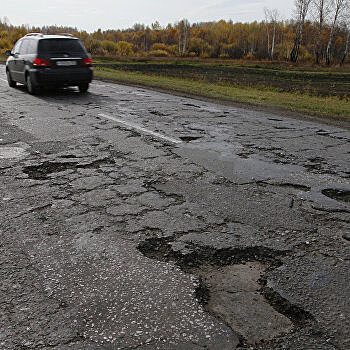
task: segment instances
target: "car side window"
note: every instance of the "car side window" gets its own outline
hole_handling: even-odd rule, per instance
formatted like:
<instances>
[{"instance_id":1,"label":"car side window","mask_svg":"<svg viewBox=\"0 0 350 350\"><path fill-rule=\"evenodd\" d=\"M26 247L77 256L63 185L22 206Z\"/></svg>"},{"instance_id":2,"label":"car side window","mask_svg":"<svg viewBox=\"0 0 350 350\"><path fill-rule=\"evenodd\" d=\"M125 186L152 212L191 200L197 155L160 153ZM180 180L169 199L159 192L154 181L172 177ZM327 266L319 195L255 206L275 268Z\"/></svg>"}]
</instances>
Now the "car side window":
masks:
<instances>
[{"instance_id":1,"label":"car side window","mask_svg":"<svg viewBox=\"0 0 350 350\"><path fill-rule=\"evenodd\" d=\"M18 54L22 43L22 41L18 41L15 45L12 51L13 54Z\"/></svg>"},{"instance_id":2,"label":"car side window","mask_svg":"<svg viewBox=\"0 0 350 350\"><path fill-rule=\"evenodd\" d=\"M24 55L28 53L29 44L29 40L24 40L23 39L22 44L19 49L19 54Z\"/></svg>"},{"instance_id":3,"label":"car side window","mask_svg":"<svg viewBox=\"0 0 350 350\"><path fill-rule=\"evenodd\" d=\"M28 40L28 45L27 54L32 54L30 55L36 54L37 46L37 42L38 41L30 39L32 40Z\"/></svg>"}]
</instances>

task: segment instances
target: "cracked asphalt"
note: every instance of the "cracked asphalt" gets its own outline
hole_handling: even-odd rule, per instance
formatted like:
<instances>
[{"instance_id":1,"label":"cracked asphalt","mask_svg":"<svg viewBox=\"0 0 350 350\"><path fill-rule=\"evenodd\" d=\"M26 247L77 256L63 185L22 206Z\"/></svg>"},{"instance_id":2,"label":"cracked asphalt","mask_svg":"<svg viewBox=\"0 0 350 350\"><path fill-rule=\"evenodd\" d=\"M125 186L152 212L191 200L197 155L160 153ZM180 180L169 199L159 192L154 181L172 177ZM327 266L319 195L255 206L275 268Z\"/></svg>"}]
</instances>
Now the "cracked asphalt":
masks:
<instances>
[{"instance_id":1,"label":"cracked asphalt","mask_svg":"<svg viewBox=\"0 0 350 350\"><path fill-rule=\"evenodd\" d=\"M40 96L30 96L22 86L11 90L4 80L0 80L0 349L109 350L123 349L162 350L239 349L350 349L350 133L347 129L180 97L144 89L94 81L88 94L81 94L75 89L42 92ZM0 65L0 76L5 77L5 68Z\"/></svg>"}]
</instances>

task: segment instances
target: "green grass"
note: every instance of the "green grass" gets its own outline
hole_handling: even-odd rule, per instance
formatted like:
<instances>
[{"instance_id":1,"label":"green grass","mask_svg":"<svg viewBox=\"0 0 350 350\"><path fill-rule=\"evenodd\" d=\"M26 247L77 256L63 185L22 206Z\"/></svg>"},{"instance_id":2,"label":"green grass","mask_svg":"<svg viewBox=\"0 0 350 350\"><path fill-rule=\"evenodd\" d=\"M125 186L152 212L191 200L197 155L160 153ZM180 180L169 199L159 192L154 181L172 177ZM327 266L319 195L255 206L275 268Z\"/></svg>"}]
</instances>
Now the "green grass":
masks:
<instances>
[{"instance_id":1,"label":"green grass","mask_svg":"<svg viewBox=\"0 0 350 350\"><path fill-rule=\"evenodd\" d=\"M137 84L180 92L221 100L250 104L256 106L261 106L277 108L315 116L334 118L346 120L350 120L350 104L348 100L337 98L339 97L323 97L311 96L306 94L281 92L268 88L255 88L243 86L236 86L210 83L202 80L192 80L154 75L144 74L136 72L129 72L101 67L95 67L95 76L98 78L110 79L118 82Z\"/></svg>"}]
</instances>

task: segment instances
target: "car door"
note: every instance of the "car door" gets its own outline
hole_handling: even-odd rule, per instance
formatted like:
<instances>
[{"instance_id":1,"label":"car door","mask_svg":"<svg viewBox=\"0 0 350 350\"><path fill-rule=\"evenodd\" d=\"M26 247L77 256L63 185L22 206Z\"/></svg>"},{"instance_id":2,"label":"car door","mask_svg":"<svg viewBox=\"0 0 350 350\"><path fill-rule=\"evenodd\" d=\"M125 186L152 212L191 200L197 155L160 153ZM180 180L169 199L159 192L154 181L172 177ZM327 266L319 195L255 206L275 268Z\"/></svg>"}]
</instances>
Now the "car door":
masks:
<instances>
[{"instance_id":1,"label":"car door","mask_svg":"<svg viewBox=\"0 0 350 350\"><path fill-rule=\"evenodd\" d=\"M18 65L18 60L19 56L20 48L22 44L22 40L19 40L15 45L12 51L12 56L13 58L9 64L9 68L11 76L14 81L19 81L20 77Z\"/></svg>"}]
</instances>

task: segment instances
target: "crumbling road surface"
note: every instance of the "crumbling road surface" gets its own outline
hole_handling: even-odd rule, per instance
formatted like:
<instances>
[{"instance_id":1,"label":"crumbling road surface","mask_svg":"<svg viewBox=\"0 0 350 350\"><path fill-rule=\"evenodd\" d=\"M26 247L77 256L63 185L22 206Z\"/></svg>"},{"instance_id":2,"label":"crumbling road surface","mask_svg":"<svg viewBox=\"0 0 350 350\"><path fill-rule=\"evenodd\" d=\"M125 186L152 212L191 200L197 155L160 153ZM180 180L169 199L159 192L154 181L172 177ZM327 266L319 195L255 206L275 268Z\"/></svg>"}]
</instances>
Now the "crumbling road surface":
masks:
<instances>
[{"instance_id":1,"label":"crumbling road surface","mask_svg":"<svg viewBox=\"0 0 350 350\"><path fill-rule=\"evenodd\" d=\"M325 350L350 348L350 167L350 132L345 129L173 96L143 89L94 81L89 94L80 94L73 89L53 92L45 91L39 96L28 95L23 87L12 89L0 78L0 279L0 349L106 350L127 349L157 350L244 349L312 349Z\"/></svg>"}]
</instances>

